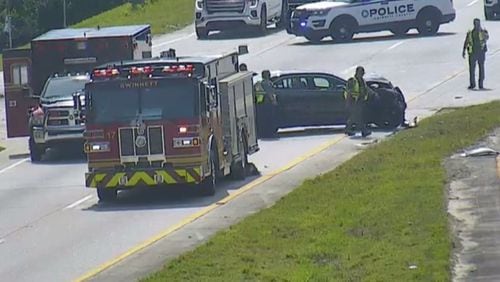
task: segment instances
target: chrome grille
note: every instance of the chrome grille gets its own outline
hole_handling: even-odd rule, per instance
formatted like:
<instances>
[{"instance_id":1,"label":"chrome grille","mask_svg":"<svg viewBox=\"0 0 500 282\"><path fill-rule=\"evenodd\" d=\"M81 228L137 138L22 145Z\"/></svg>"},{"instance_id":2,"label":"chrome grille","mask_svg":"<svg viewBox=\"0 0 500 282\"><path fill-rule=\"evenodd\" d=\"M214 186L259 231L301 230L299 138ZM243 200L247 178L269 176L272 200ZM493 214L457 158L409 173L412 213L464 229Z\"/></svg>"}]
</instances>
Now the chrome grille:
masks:
<instances>
[{"instance_id":1,"label":"chrome grille","mask_svg":"<svg viewBox=\"0 0 500 282\"><path fill-rule=\"evenodd\" d=\"M119 133L120 155L124 157L140 156L157 155L164 155L164 141L163 126L149 126L146 131L144 135L138 135L138 127L120 128ZM145 142L144 146L138 146L136 141L139 136L144 136L146 142Z\"/></svg>"},{"instance_id":2,"label":"chrome grille","mask_svg":"<svg viewBox=\"0 0 500 282\"><path fill-rule=\"evenodd\" d=\"M205 0L205 4L206 8L209 13L220 12L236 12L240 13L244 11L245 5L245 0Z\"/></svg>"}]
</instances>

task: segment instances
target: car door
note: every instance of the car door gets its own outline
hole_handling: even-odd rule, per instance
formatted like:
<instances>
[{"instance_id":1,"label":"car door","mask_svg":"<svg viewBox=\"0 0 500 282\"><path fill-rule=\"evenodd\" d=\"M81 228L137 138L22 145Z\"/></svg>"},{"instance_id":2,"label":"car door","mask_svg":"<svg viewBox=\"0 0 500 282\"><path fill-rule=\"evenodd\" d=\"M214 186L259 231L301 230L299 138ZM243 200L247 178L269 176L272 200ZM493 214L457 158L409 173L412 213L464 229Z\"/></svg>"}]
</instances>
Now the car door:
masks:
<instances>
[{"instance_id":1,"label":"car door","mask_svg":"<svg viewBox=\"0 0 500 282\"><path fill-rule=\"evenodd\" d=\"M283 76L274 81L278 103L276 119L279 127L289 127L306 125L310 123L311 115L309 112L310 107L309 103L310 103L307 86L307 77L303 75L294 74Z\"/></svg>"},{"instance_id":2,"label":"car door","mask_svg":"<svg viewBox=\"0 0 500 282\"><path fill-rule=\"evenodd\" d=\"M325 74L316 74L311 77L309 83L314 93L311 97L312 101L311 102L312 107L309 111L314 114L314 125L329 125L342 123L344 115L345 105L343 95L344 86L341 81Z\"/></svg>"}]
</instances>

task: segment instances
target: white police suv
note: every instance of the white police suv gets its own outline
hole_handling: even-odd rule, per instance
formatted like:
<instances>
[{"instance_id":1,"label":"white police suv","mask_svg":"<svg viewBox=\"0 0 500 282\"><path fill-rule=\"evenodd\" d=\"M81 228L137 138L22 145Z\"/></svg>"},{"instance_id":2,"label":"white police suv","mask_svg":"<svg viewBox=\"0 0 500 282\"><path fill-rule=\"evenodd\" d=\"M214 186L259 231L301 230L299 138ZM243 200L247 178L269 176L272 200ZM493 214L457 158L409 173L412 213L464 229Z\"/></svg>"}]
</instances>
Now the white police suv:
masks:
<instances>
[{"instance_id":1,"label":"white police suv","mask_svg":"<svg viewBox=\"0 0 500 282\"><path fill-rule=\"evenodd\" d=\"M388 30L399 36L406 34L410 29L416 28L421 35L434 35L438 31L441 24L448 23L454 20L456 15L452 0L329 0L306 4L298 7L292 14L290 21L290 25L287 29L288 33L306 37L309 41L317 42L330 35L334 40L342 42L351 40L354 34L358 33Z\"/></svg>"}]
</instances>

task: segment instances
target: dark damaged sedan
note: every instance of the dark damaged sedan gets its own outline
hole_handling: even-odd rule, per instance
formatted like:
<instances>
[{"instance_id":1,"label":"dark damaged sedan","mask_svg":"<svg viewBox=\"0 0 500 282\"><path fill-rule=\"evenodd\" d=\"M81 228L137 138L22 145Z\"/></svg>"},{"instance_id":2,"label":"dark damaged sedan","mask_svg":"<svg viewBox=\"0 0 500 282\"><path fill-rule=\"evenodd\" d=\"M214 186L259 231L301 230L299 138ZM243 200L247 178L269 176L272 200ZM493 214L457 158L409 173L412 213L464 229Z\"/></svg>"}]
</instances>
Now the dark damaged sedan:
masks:
<instances>
[{"instance_id":1,"label":"dark damaged sedan","mask_svg":"<svg viewBox=\"0 0 500 282\"><path fill-rule=\"evenodd\" d=\"M272 79L278 101L273 121L261 118L269 115L262 113L270 108L257 105L258 126L261 137L269 137L273 135L281 128L334 125L345 125L348 117L344 95L346 80L328 73L318 72L301 72L293 71L289 72L271 71ZM403 124L405 120L405 111L407 106L402 91L382 76L366 75L365 80L372 91L367 106L366 116L367 122L381 128L395 128ZM260 85L261 77L257 75L254 79L256 91L263 91Z\"/></svg>"}]
</instances>

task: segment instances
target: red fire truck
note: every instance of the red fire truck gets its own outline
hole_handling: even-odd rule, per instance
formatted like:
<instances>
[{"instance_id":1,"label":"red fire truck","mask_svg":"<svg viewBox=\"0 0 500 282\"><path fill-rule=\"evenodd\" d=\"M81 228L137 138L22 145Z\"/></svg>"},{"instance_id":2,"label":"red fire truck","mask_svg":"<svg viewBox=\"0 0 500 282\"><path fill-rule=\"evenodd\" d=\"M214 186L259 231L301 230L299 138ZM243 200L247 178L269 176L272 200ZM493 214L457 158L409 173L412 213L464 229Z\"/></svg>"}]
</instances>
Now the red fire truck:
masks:
<instances>
[{"instance_id":1,"label":"red fire truck","mask_svg":"<svg viewBox=\"0 0 500 282\"><path fill-rule=\"evenodd\" d=\"M32 161L39 161L47 148L76 142L83 144L84 114L75 104L75 95L82 93L86 81L85 72L90 73L94 67L112 61L151 58L151 33L149 25L67 29L52 30L32 40L30 49L14 49L4 51L3 56L6 116L8 137L30 136L30 146Z\"/></svg>"},{"instance_id":2,"label":"red fire truck","mask_svg":"<svg viewBox=\"0 0 500 282\"><path fill-rule=\"evenodd\" d=\"M239 71L239 55L247 52L246 46L240 46L239 51L227 55L204 57L177 57L174 49L163 53L161 57L149 60L122 62L97 68L92 73L92 82L86 85L87 121L85 135L86 140L85 149L88 154L88 172L86 176L86 187L96 188L100 201L114 201L117 197L117 191L139 187L164 186L176 184L197 184L202 194L213 195L217 181L220 177L231 174L237 178L244 178L247 170L248 155L258 151L255 123L254 95L251 72Z\"/></svg>"}]
</instances>

